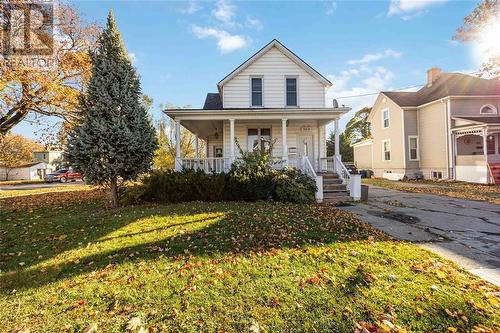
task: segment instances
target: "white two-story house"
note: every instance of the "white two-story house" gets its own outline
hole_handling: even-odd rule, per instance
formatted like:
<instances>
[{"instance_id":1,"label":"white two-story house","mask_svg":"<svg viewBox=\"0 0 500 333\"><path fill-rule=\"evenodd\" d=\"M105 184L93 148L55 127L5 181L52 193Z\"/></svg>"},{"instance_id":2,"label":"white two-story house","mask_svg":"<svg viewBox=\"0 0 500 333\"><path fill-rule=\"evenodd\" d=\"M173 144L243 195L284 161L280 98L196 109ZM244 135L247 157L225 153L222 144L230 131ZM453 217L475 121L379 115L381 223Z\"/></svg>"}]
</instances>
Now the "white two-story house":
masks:
<instances>
[{"instance_id":1,"label":"white two-story house","mask_svg":"<svg viewBox=\"0 0 500 333\"><path fill-rule=\"evenodd\" d=\"M232 162L240 156L236 142L245 150L251 150L268 145L273 142L272 154L279 167L297 167L314 176L323 171L335 171L339 174L342 167L337 143L335 156L326 157L326 126L333 121L337 137L339 133L337 120L351 108L326 105L326 90L332 86L331 82L277 40L274 39L227 75L217 84L218 92L207 94L203 109L168 109L164 112L176 122L177 146L176 171L185 168L201 168L208 172L221 172L229 169ZM198 151L195 158L187 158L181 155L179 135L181 126L195 134L197 138L205 141L206 152L203 159Z\"/></svg>"}]
</instances>

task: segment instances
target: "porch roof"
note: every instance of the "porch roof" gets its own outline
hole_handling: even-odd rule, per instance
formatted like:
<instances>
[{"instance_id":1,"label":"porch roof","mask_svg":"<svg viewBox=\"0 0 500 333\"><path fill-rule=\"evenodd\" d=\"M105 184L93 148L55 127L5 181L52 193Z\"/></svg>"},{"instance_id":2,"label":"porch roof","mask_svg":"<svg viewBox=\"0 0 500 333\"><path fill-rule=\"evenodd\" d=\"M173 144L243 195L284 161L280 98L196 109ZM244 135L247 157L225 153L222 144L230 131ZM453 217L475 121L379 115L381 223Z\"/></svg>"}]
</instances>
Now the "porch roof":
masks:
<instances>
[{"instance_id":1,"label":"porch roof","mask_svg":"<svg viewBox=\"0 0 500 333\"><path fill-rule=\"evenodd\" d=\"M290 119L313 120L333 120L338 118L352 109L348 107L344 107L334 108L330 107L328 108L227 108L215 110L197 109L167 109L163 111L174 120L229 120L227 119L243 120L250 119L248 120L261 119Z\"/></svg>"},{"instance_id":2,"label":"porch roof","mask_svg":"<svg viewBox=\"0 0 500 333\"><path fill-rule=\"evenodd\" d=\"M352 109L348 107L332 108L328 108L253 108L242 108L211 110L201 109L167 109L163 112L173 119L181 121L183 126L193 133L201 137L205 137L216 133L221 130L223 120L235 119L236 121L241 120L255 120L259 121L288 119L289 120L321 120L325 123L338 119L344 114Z\"/></svg>"},{"instance_id":3,"label":"porch roof","mask_svg":"<svg viewBox=\"0 0 500 333\"><path fill-rule=\"evenodd\" d=\"M453 117L454 120L462 120L468 122L472 124L500 124L500 116L480 116L476 117L472 116L456 116L458 117Z\"/></svg>"}]
</instances>

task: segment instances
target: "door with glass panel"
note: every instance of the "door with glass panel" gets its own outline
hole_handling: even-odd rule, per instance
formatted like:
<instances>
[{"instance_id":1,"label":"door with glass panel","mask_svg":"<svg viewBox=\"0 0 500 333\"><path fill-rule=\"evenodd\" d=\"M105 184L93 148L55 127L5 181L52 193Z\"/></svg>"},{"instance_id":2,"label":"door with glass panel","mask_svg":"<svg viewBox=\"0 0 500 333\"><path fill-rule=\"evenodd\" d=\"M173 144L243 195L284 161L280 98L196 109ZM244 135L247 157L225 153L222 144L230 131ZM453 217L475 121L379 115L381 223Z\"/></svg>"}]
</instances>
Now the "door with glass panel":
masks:
<instances>
[{"instance_id":1,"label":"door with glass panel","mask_svg":"<svg viewBox=\"0 0 500 333\"><path fill-rule=\"evenodd\" d=\"M313 167L314 169L314 156L313 141L312 136L299 136L298 138L297 147L297 151L298 165L302 167L303 169L303 157L306 156Z\"/></svg>"}]
</instances>

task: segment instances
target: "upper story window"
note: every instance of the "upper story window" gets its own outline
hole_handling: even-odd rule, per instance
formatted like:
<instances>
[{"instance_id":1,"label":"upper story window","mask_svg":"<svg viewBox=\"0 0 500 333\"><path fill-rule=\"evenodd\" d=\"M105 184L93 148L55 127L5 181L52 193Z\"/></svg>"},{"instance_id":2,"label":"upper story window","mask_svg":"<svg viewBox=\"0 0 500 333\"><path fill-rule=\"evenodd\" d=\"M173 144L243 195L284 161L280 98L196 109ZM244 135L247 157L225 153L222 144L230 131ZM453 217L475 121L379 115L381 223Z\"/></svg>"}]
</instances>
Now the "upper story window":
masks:
<instances>
[{"instance_id":1,"label":"upper story window","mask_svg":"<svg viewBox=\"0 0 500 333\"><path fill-rule=\"evenodd\" d=\"M263 100L262 96L263 96L262 92L263 88L263 81L262 77L252 77L251 80L251 106L254 107L262 107L263 105Z\"/></svg>"},{"instance_id":2,"label":"upper story window","mask_svg":"<svg viewBox=\"0 0 500 333\"><path fill-rule=\"evenodd\" d=\"M483 114L497 114L497 110L493 105L489 104L485 105L483 105L480 110L480 113Z\"/></svg>"},{"instance_id":3,"label":"upper story window","mask_svg":"<svg viewBox=\"0 0 500 333\"><path fill-rule=\"evenodd\" d=\"M297 100L297 78L286 78L286 106L296 106L298 105Z\"/></svg>"},{"instance_id":4,"label":"upper story window","mask_svg":"<svg viewBox=\"0 0 500 333\"><path fill-rule=\"evenodd\" d=\"M388 128L390 124L390 113L389 109L384 109L382 112L382 124L383 128Z\"/></svg>"}]
</instances>

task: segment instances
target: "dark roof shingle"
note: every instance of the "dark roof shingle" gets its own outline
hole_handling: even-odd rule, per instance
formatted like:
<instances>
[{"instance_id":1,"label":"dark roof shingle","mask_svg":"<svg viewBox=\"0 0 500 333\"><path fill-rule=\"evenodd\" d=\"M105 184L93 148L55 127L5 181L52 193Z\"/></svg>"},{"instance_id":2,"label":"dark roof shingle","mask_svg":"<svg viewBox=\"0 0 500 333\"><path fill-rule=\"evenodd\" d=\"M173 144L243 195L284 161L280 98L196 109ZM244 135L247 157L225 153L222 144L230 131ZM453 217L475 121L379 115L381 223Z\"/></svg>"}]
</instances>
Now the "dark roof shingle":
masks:
<instances>
[{"instance_id":1,"label":"dark roof shingle","mask_svg":"<svg viewBox=\"0 0 500 333\"><path fill-rule=\"evenodd\" d=\"M207 94L203 108L205 110L219 110L223 108L221 99L219 93L207 93Z\"/></svg>"},{"instance_id":2,"label":"dark roof shingle","mask_svg":"<svg viewBox=\"0 0 500 333\"><path fill-rule=\"evenodd\" d=\"M500 95L500 78L484 79L473 76L457 73L442 73L438 79L430 86L426 86L415 92L382 92L400 106L403 107L418 106L449 96Z\"/></svg>"}]
</instances>

